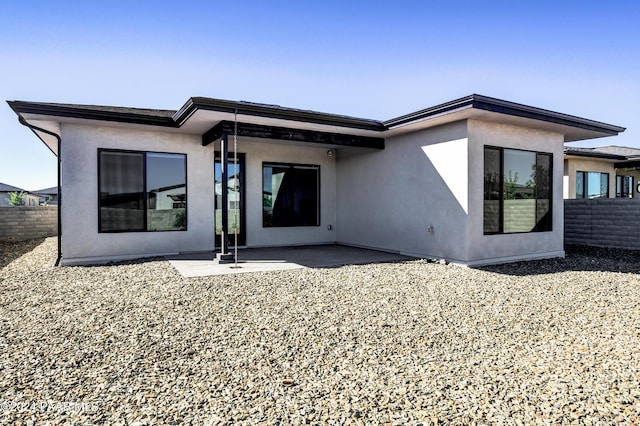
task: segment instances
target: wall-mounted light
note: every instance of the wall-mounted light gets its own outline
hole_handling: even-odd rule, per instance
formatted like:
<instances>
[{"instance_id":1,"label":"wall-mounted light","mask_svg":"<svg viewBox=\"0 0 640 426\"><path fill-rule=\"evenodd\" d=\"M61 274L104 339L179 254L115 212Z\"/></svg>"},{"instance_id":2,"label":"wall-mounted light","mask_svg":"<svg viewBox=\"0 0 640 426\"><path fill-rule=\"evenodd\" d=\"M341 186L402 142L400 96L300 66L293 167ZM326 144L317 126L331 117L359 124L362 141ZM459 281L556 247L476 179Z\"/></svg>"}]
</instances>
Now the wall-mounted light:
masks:
<instances>
[{"instance_id":1,"label":"wall-mounted light","mask_svg":"<svg viewBox=\"0 0 640 426\"><path fill-rule=\"evenodd\" d=\"M335 151L333 149L329 149L327 152L327 156L329 157L333 157L335 155Z\"/></svg>"}]
</instances>

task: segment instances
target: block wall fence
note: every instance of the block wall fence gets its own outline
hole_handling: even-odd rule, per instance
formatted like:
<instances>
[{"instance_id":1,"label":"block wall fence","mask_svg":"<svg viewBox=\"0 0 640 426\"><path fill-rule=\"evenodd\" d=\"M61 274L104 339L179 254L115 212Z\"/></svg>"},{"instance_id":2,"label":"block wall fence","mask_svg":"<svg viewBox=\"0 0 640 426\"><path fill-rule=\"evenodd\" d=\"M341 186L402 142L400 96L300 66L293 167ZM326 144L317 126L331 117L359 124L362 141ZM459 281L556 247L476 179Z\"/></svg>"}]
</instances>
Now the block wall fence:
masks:
<instances>
[{"instance_id":1,"label":"block wall fence","mask_svg":"<svg viewBox=\"0 0 640 426\"><path fill-rule=\"evenodd\" d=\"M564 232L565 244L575 244L640 250L640 199L628 199L594 199L590 200L574 199L564 200ZM25 240L57 235L57 206L37 207L0 207L0 241Z\"/></svg>"},{"instance_id":2,"label":"block wall fence","mask_svg":"<svg viewBox=\"0 0 640 426\"><path fill-rule=\"evenodd\" d=\"M0 207L0 241L11 241L26 240L53 236L57 235L57 206L34 206L30 207L24 206L19 207Z\"/></svg>"},{"instance_id":3,"label":"block wall fence","mask_svg":"<svg viewBox=\"0 0 640 426\"><path fill-rule=\"evenodd\" d=\"M565 232L565 244L574 244L640 250L640 199L618 198L609 199L570 199L564 200Z\"/></svg>"}]
</instances>

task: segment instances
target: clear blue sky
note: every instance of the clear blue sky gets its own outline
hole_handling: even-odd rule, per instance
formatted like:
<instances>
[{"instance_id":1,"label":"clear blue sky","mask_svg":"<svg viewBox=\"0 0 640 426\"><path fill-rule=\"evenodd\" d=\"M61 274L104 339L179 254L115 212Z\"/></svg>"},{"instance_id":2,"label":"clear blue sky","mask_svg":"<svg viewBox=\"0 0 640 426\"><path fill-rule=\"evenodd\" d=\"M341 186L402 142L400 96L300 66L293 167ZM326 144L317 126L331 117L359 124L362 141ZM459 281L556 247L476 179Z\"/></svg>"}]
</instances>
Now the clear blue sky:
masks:
<instances>
[{"instance_id":1,"label":"clear blue sky","mask_svg":"<svg viewBox=\"0 0 640 426\"><path fill-rule=\"evenodd\" d=\"M20 125L4 99L178 109L191 95L268 103L383 120L473 93L477 93L628 127L621 136L585 142L580 146L621 145L640 147L640 1L424 1L197 1L4 1L0 7L0 167L0 181L30 190L56 185L56 158L29 130Z\"/></svg>"}]
</instances>

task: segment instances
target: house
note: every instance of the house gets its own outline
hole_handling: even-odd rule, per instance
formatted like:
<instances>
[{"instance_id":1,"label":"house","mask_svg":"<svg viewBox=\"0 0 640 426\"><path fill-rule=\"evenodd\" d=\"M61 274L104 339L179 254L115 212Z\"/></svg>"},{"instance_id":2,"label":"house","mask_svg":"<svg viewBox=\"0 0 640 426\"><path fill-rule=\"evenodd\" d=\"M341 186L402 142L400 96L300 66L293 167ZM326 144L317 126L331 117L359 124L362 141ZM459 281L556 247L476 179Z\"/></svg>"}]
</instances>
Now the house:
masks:
<instances>
[{"instance_id":1,"label":"house","mask_svg":"<svg viewBox=\"0 0 640 426\"><path fill-rule=\"evenodd\" d=\"M24 197L22 206L38 206L40 197L36 194L30 192L14 186L2 183L0 183L0 206L11 206L8 200L10 197L9 193L13 192L18 193L23 193Z\"/></svg>"},{"instance_id":2,"label":"house","mask_svg":"<svg viewBox=\"0 0 640 426\"><path fill-rule=\"evenodd\" d=\"M34 191L31 192L40 196L40 204L57 205L58 203L58 187L51 187L43 189Z\"/></svg>"},{"instance_id":3,"label":"house","mask_svg":"<svg viewBox=\"0 0 640 426\"><path fill-rule=\"evenodd\" d=\"M564 192L563 197L567 199L584 198L635 198L640 197L638 185L640 176L640 149L631 147L613 146L606 146L595 148L566 147L564 159Z\"/></svg>"},{"instance_id":4,"label":"house","mask_svg":"<svg viewBox=\"0 0 640 426\"><path fill-rule=\"evenodd\" d=\"M59 257L62 264L79 264L156 255L220 250L219 261L228 260L232 228L238 228L240 245L251 247L336 243L429 258L443 258L459 264L474 265L563 256L563 143L616 135L625 128L476 94L383 121L248 102L192 97L179 110L164 110L16 101L7 102L24 123L57 155L62 193L60 209L62 234ZM171 208L157 209L170 187ZM163 215L161 229L156 228L158 211ZM220 200L216 203L216 179L219 183Z\"/></svg>"}]
</instances>

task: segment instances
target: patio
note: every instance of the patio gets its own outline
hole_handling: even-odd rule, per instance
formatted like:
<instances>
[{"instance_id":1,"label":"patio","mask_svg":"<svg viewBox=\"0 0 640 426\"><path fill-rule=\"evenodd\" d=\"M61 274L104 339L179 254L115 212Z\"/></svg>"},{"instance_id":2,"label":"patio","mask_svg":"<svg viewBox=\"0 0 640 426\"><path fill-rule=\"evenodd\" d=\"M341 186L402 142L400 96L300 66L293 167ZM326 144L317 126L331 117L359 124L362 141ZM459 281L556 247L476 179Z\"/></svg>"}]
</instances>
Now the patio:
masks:
<instances>
[{"instance_id":1,"label":"patio","mask_svg":"<svg viewBox=\"0 0 640 426\"><path fill-rule=\"evenodd\" d=\"M328 245L293 246L270 248L249 248L239 249L237 268L235 263L219 264L214 262L215 252L192 254L186 254L166 257L173 267L182 275L186 277L198 277L242 273L272 271L305 268L323 268L362 264L395 262L413 260L414 258L393 253L333 244Z\"/></svg>"}]
</instances>

